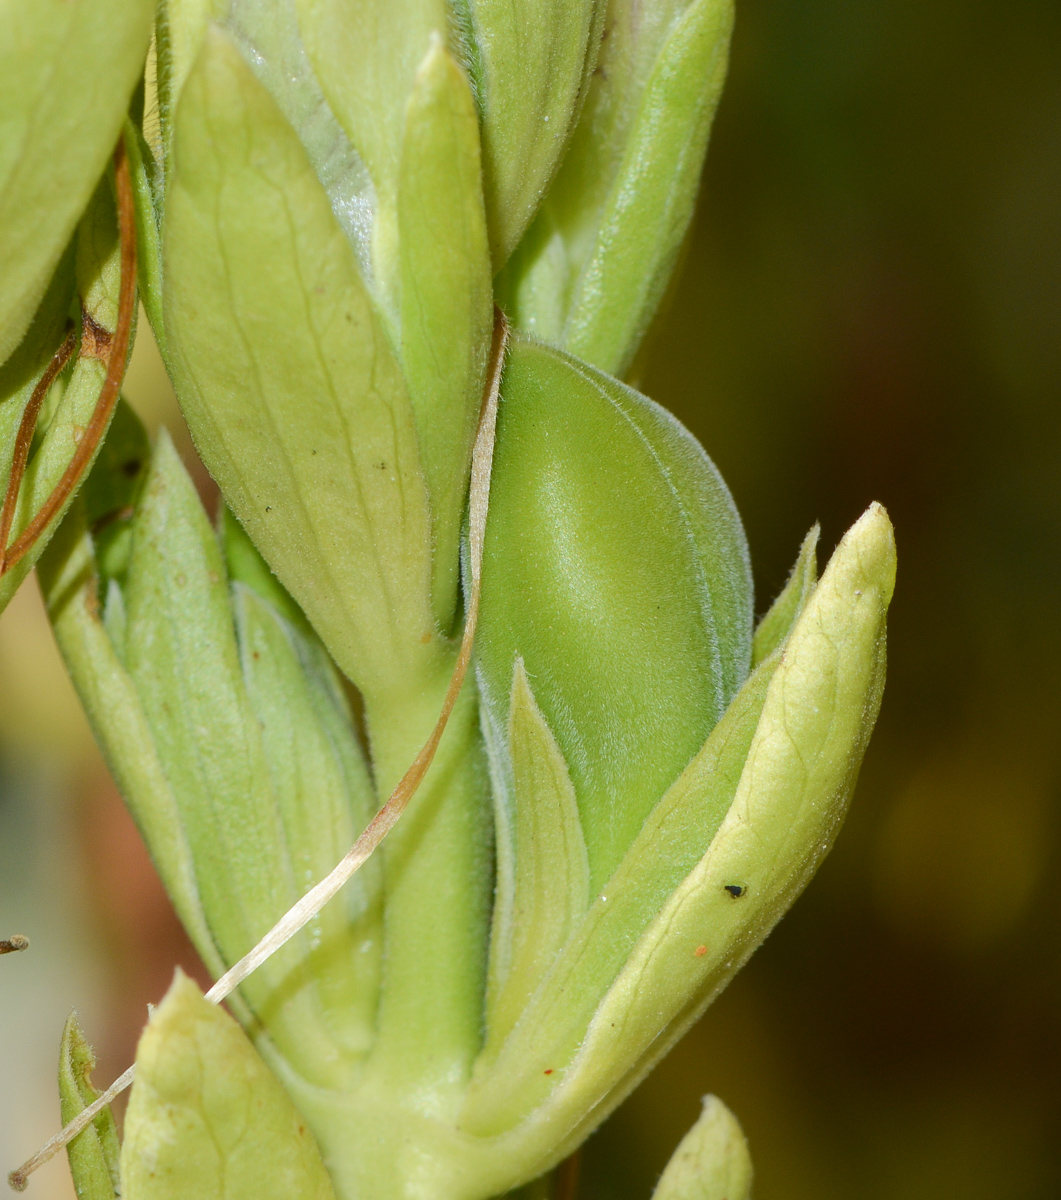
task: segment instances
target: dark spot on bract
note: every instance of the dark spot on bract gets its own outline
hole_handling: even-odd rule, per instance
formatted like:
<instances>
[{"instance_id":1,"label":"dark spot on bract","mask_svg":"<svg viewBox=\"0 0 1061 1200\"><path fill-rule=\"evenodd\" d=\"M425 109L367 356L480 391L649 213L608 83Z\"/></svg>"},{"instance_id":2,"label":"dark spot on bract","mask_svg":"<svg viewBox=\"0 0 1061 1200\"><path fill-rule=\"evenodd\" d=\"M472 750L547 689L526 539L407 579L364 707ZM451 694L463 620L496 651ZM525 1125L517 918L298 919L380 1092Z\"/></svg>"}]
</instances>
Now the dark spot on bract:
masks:
<instances>
[{"instance_id":1,"label":"dark spot on bract","mask_svg":"<svg viewBox=\"0 0 1061 1200\"><path fill-rule=\"evenodd\" d=\"M554 1069L550 1068L549 1069L545 1069L544 1074L546 1075L550 1075L552 1074Z\"/></svg>"},{"instance_id":2,"label":"dark spot on bract","mask_svg":"<svg viewBox=\"0 0 1061 1200\"><path fill-rule=\"evenodd\" d=\"M734 899L742 897L746 889L741 885L730 884L732 885L724 885L724 890Z\"/></svg>"},{"instance_id":3,"label":"dark spot on bract","mask_svg":"<svg viewBox=\"0 0 1061 1200\"><path fill-rule=\"evenodd\" d=\"M141 461L138 459L131 459L124 463L122 467L122 471L127 477L132 478L138 474L141 468Z\"/></svg>"}]
</instances>

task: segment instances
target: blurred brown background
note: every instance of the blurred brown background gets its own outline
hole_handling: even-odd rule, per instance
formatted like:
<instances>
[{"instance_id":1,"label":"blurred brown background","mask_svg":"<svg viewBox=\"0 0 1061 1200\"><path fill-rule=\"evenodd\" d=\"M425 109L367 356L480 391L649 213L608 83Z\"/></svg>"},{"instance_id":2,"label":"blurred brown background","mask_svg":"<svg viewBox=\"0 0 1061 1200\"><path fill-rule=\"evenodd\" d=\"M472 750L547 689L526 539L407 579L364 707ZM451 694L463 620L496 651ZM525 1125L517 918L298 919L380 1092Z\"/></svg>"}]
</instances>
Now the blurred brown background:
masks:
<instances>
[{"instance_id":1,"label":"blurred brown background","mask_svg":"<svg viewBox=\"0 0 1061 1200\"><path fill-rule=\"evenodd\" d=\"M757 1200L1044 1200L1061 1195L1061 701L1061 3L1047 0L741 0L730 81L714 133L704 196L682 284L653 349L643 387L691 425L724 472L744 517L756 566L760 612L782 584L806 528L821 520L824 553L873 498L886 503L897 526L901 570L891 624L889 689L850 818L833 854L802 901L695 1031L585 1149L580 1200L644 1200L707 1091L717 1092L742 1119L757 1164ZM34 591L25 589L0 623L0 931L30 934L32 951L2 964L0 1148L9 1167L55 1129L54 1061L62 1019L77 1005L108 1077L126 1064L145 1003L162 993L173 957L191 962L104 773L56 660ZM151 422L175 420L161 368L143 343L127 390ZM33 1185L39 1200L71 1196L63 1166L53 1163Z\"/></svg>"}]
</instances>

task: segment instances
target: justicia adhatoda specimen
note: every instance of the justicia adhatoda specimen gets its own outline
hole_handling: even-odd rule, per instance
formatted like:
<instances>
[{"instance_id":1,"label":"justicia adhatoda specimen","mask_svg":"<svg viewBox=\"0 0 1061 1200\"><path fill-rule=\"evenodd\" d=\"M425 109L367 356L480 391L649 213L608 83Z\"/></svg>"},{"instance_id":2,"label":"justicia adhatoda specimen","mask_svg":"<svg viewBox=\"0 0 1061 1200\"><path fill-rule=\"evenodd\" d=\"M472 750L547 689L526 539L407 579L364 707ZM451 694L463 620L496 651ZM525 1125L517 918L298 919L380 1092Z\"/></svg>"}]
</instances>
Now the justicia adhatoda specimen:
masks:
<instances>
[{"instance_id":1,"label":"justicia adhatoda specimen","mask_svg":"<svg viewBox=\"0 0 1061 1200\"><path fill-rule=\"evenodd\" d=\"M291 1200L485 1200L541 1177L575 1149L696 1020L792 903L829 849L845 811L883 689L885 615L895 578L891 524L875 504L845 536L818 580L812 531L783 592L756 627L746 540L729 492L704 450L674 418L625 383L685 240L728 55L730 0L162 0L0 0L0 469L8 474L0 555L4 601L35 560L59 645L104 752L184 924L209 970L221 978L342 858L389 796L397 824L352 880L242 981L223 1011L180 975L144 1029L122 1143L105 1108L68 1147L78 1195L89 1200ZM153 447L117 391L131 339L133 274L196 444L224 499L213 523L164 433ZM658 1200L741 1200L751 1188L748 1154L734 1117L713 1097L659 1182ZM73 1021L64 1033L59 1080L65 1121L92 1102L91 1052Z\"/></svg>"}]
</instances>

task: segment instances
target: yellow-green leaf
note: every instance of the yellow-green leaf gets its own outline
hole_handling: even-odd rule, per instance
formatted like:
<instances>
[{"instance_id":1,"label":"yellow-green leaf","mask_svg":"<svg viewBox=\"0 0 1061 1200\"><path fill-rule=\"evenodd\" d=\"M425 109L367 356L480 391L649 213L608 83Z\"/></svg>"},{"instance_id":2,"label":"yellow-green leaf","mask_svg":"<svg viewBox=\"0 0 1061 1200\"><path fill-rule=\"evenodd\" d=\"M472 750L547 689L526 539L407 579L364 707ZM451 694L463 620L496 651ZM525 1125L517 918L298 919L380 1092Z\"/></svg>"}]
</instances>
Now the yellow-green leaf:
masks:
<instances>
[{"instance_id":1,"label":"yellow-green leaf","mask_svg":"<svg viewBox=\"0 0 1061 1200\"><path fill-rule=\"evenodd\" d=\"M234 1020L222 1009L207 1002L193 982L179 972L167 996L153 1012L139 1043L136 1060L136 1076L127 1113L121 1160L123 1195L131 1200L335 1200L332 1186L311 1133L281 1086Z\"/></svg>"}]
</instances>

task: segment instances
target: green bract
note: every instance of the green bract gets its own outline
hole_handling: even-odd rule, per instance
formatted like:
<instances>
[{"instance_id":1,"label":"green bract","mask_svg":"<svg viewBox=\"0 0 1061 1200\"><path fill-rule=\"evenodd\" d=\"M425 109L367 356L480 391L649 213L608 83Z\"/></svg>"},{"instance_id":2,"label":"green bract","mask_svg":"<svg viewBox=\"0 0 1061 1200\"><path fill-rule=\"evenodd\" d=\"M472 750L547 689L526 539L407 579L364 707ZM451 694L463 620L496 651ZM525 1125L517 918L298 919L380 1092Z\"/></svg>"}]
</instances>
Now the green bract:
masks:
<instances>
[{"instance_id":1,"label":"green bract","mask_svg":"<svg viewBox=\"0 0 1061 1200\"><path fill-rule=\"evenodd\" d=\"M725 77L733 15L732 0L658 0L655 4L609 4L599 62L573 142L534 222L501 280L500 291L514 319L526 329L615 375L624 376L664 295L693 213L708 136Z\"/></svg>"},{"instance_id":2,"label":"green bract","mask_svg":"<svg viewBox=\"0 0 1061 1200\"><path fill-rule=\"evenodd\" d=\"M184 924L215 978L233 966L337 863L402 780L448 707L436 754L403 815L366 867L228 997L237 1025L180 976L142 1037L119 1174L126 1200L255 1200L276 1195L345 1200L486 1200L534 1180L571 1153L702 1013L790 906L834 841L879 704L895 549L886 512L874 504L844 538L818 581L813 530L781 595L756 629L744 531L729 493L705 451L675 419L624 383L685 239L729 47L730 0L400 0L163 0L155 27L158 129L125 122L144 302L198 449L223 495L213 522L165 433L154 447L123 405L94 468L41 561L40 579L60 647L100 743ZM2 377L0 444L7 452L78 296L95 322L112 330L116 265L112 202L105 182L88 205L69 253L53 253ZM737 1121L712 1098L660 1181L657 1200L747 1200L751 1168ZM61 466L103 368L83 353L46 404L15 528ZM92 1200L118 1194L110 1126L94 1125L71 1149L79 1189ZM87 1104L81 1044L67 1032L63 1103ZM489 496L483 479L499 388Z\"/></svg>"},{"instance_id":3,"label":"green bract","mask_svg":"<svg viewBox=\"0 0 1061 1200\"><path fill-rule=\"evenodd\" d=\"M127 449L114 473L128 490L98 497L115 507L93 517L107 537L100 555L86 529L88 514L80 504L42 563L42 585L54 612L56 634L106 754L199 952L213 969L236 960L337 860L369 817L372 789L338 679L311 631L296 626L252 585L242 533L229 527L236 578L229 580L223 552L171 444L163 436L148 469L134 419L127 411L109 444ZM338 1086L368 1042L379 963L379 936L372 870L244 986L242 1014L254 1013L274 1044L312 1082ZM103 490L102 471L93 473L86 491L90 505ZM137 498L133 482L141 465L147 470ZM300 965L308 956L314 963L309 974Z\"/></svg>"}]
</instances>

